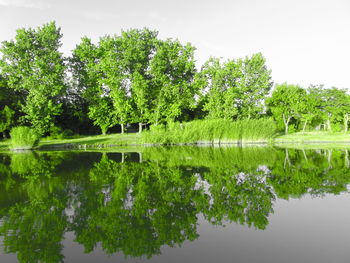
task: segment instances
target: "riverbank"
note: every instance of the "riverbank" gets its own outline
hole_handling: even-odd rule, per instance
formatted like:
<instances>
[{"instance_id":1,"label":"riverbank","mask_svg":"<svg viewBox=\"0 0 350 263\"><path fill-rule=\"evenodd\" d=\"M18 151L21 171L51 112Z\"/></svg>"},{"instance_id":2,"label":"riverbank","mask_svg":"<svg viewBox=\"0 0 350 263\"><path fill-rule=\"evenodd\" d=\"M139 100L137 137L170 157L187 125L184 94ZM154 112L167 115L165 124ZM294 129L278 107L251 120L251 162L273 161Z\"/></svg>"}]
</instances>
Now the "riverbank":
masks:
<instances>
[{"instance_id":1,"label":"riverbank","mask_svg":"<svg viewBox=\"0 0 350 263\"><path fill-rule=\"evenodd\" d=\"M134 133L127 133L123 134L112 134L104 135L82 136L75 136L70 138L64 139L57 139L45 138L41 139L39 145L35 149L41 150L60 149L84 149L91 148L95 149L102 148L108 148L116 146L125 146L140 145L140 134ZM10 149L10 145L11 141L9 139L0 141L0 151L6 151Z\"/></svg>"},{"instance_id":2,"label":"riverbank","mask_svg":"<svg viewBox=\"0 0 350 263\"><path fill-rule=\"evenodd\" d=\"M295 133L287 135L279 135L270 140L254 140L232 141L200 141L196 143L186 143L191 145L230 145L265 144L280 146L289 148L291 147L314 148L319 146L326 147L345 148L350 147L350 133L345 133L341 132L337 133L321 132L307 132L303 133ZM148 143L143 141L141 134L137 133L127 133L123 134L116 134L87 136L80 136L72 138L62 139L54 139L46 138L42 139L36 149L40 150L61 149L79 149L83 150L87 149L100 149L124 146L141 146L158 145L160 144ZM10 140L2 140L0 143L0 151L6 151L10 149ZM173 143L176 145L184 145L185 143Z\"/></svg>"}]
</instances>

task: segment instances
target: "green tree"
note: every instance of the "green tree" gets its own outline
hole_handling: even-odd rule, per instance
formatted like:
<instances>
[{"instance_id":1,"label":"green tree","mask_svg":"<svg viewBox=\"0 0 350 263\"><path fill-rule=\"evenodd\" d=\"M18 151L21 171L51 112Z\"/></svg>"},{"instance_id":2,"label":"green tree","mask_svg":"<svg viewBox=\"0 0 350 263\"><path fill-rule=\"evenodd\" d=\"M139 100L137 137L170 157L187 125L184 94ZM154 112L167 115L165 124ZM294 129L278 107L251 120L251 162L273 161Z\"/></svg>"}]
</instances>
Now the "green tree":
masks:
<instances>
[{"instance_id":1,"label":"green tree","mask_svg":"<svg viewBox=\"0 0 350 263\"><path fill-rule=\"evenodd\" d=\"M116 118L112 100L110 96L110 90L108 87L101 85L102 74L99 65L103 53L99 46L94 45L89 38L85 37L81 39L81 43L73 50L70 62L74 83L75 90L71 91L76 94L78 98L82 98L82 104L87 106L87 115L93 122L96 125L101 129L102 134L106 134L107 130L116 124Z\"/></svg>"},{"instance_id":2,"label":"green tree","mask_svg":"<svg viewBox=\"0 0 350 263\"><path fill-rule=\"evenodd\" d=\"M9 88L19 91L26 96L21 111L25 114L24 119L30 123L40 134L44 134L48 132L50 128L54 123L55 119L61 112L61 104L60 97L64 94L66 87L64 80L66 67L62 55L59 51L61 45L60 40L62 36L60 32L60 28L57 28L54 21L36 29L18 29L14 40L8 41L4 41L0 49L2 56L0 63L2 73L8 81Z\"/></svg>"},{"instance_id":3,"label":"green tree","mask_svg":"<svg viewBox=\"0 0 350 263\"><path fill-rule=\"evenodd\" d=\"M258 118L264 111L264 99L268 94L272 86L271 77L271 71L267 69L264 58L260 52L249 58L234 60L229 60L223 64L218 58L210 58L204 65L201 71L196 77L195 83L200 87L203 96L207 97L206 102L203 109L208 112L208 118L239 119L248 118Z\"/></svg>"},{"instance_id":4,"label":"green tree","mask_svg":"<svg viewBox=\"0 0 350 263\"><path fill-rule=\"evenodd\" d=\"M238 91L236 103L237 103L239 118L258 118L264 111L265 104L264 104L266 96L268 95L271 89L273 84L271 80L271 70L267 70L266 61L260 52L256 54L252 55L252 57L247 57L243 60L239 60L238 63L239 67L242 72L237 84ZM225 66L228 67L229 65Z\"/></svg>"},{"instance_id":5,"label":"green tree","mask_svg":"<svg viewBox=\"0 0 350 263\"><path fill-rule=\"evenodd\" d=\"M178 120L180 119L186 109L194 107L194 97L197 92L196 87L193 83L193 79L196 71L195 68L194 52L195 48L189 44L183 45L177 40L169 39L165 41L158 41L156 52L151 62L150 73L152 75L156 97L153 114L152 115L152 122L156 124L160 122L166 122Z\"/></svg>"},{"instance_id":6,"label":"green tree","mask_svg":"<svg viewBox=\"0 0 350 263\"><path fill-rule=\"evenodd\" d=\"M151 117L151 113L154 103L156 92L155 87L152 82L152 77L150 73L150 66L151 60L155 53L156 49L157 38L158 32L145 28L141 30L133 29L127 31L123 31L120 38L120 45L118 49L118 57L122 65L123 85L122 89L127 91L127 99L131 99L130 117L131 116L130 122L139 123L139 132L141 132L143 124L149 123ZM116 103L116 107L123 107L122 100L120 104L117 98Z\"/></svg>"},{"instance_id":7,"label":"green tree","mask_svg":"<svg viewBox=\"0 0 350 263\"><path fill-rule=\"evenodd\" d=\"M267 101L268 106L272 113L275 120L279 121L283 121L285 129L285 134L289 134L288 133L289 124L292 118L297 119L301 118L301 114L305 112L305 103L304 103L306 96L306 91L299 86L285 83L283 84L277 84L273 92L271 97Z\"/></svg>"},{"instance_id":8,"label":"green tree","mask_svg":"<svg viewBox=\"0 0 350 263\"><path fill-rule=\"evenodd\" d=\"M332 131L332 122L341 121L342 119L344 126L344 131L347 132L348 128L349 117L350 105L350 98L345 89L339 89L334 87L329 89L324 89L321 94L322 104L322 109L326 117L327 127L329 131Z\"/></svg>"},{"instance_id":9,"label":"green tree","mask_svg":"<svg viewBox=\"0 0 350 263\"><path fill-rule=\"evenodd\" d=\"M202 97L205 97L203 109L207 114L208 118L216 119L218 118L231 119L236 117L238 113L237 107L235 106L236 90L232 87L235 87L237 78L239 78L241 73L238 69L235 61L230 61L226 63L227 67L217 58L211 58L205 62L200 72L195 76L195 85L199 87ZM230 82L225 80L229 78Z\"/></svg>"},{"instance_id":10,"label":"green tree","mask_svg":"<svg viewBox=\"0 0 350 263\"><path fill-rule=\"evenodd\" d=\"M100 58L98 63L96 66L101 75L98 81L99 85L104 91L103 97L104 96L111 100L113 106L112 108L112 112L115 116L115 122L121 125L121 132L124 133L124 125L128 123L132 118L132 111L133 107L132 103L130 85L130 81L127 77L123 63L123 41L121 37L116 36L114 37L107 36L100 39L98 49Z\"/></svg>"},{"instance_id":11,"label":"green tree","mask_svg":"<svg viewBox=\"0 0 350 263\"><path fill-rule=\"evenodd\" d=\"M323 114L321 110L322 103L321 99L319 95L318 88L314 86L310 86L307 90L307 94L305 98L299 103L303 104L300 106L303 110L300 115L300 120L304 122L303 125L302 132L304 133L308 123L311 124L315 122L318 124L322 118Z\"/></svg>"},{"instance_id":12,"label":"green tree","mask_svg":"<svg viewBox=\"0 0 350 263\"><path fill-rule=\"evenodd\" d=\"M261 53L253 54L251 58L247 57L243 60L242 73L242 77L239 82L238 86L239 108L239 112L240 118L256 118L264 112L265 103L265 98L269 93L271 89L273 84L271 80L271 71L267 68L265 59Z\"/></svg>"}]
</instances>

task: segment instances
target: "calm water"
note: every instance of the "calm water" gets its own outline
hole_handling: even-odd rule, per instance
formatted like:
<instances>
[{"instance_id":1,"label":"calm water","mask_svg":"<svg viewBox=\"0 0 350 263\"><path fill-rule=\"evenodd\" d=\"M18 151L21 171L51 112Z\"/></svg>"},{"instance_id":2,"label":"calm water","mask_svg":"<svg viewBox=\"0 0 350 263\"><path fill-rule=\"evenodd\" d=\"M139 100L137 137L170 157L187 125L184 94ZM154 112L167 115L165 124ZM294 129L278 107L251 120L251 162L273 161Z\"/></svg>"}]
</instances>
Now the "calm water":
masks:
<instances>
[{"instance_id":1,"label":"calm water","mask_svg":"<svg viewBox=\"0 0 350 263\"><path fill-rule=\"evenodd\" d=\"M0 262L237 262L258 263L289 262L350 262L350 195L348 189L350 181L350 158L347 150L300 150L257 147L239 148L213 148L174 147L170 148L146 148L140 153L105 153L45 152L0 154Z\"/></svg>"}]
</instances>

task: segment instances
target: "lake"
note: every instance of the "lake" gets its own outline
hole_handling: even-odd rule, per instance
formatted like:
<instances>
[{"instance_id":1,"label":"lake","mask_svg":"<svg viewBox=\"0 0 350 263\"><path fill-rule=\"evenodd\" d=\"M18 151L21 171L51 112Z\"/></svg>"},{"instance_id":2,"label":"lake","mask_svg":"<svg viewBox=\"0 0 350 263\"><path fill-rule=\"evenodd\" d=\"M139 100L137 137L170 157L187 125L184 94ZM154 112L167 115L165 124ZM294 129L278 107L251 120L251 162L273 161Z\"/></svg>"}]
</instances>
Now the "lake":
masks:
<instances>
[{"instance_id":1,"label":"lake","mask_svg":"<svg viewBox=\"0 0 350 263\"><path fill-rule=\"evenodd\" d=\"M0 153L0 228L1 262L237 262L258 263L289 262L348 262L350 255L350 196L349 192L350 174L350 158L347 150L320 149L316 150L303 150L266 147L146 147L137 152L86 152L60 151L9 153Z\"/></svg>"}]
</instances>

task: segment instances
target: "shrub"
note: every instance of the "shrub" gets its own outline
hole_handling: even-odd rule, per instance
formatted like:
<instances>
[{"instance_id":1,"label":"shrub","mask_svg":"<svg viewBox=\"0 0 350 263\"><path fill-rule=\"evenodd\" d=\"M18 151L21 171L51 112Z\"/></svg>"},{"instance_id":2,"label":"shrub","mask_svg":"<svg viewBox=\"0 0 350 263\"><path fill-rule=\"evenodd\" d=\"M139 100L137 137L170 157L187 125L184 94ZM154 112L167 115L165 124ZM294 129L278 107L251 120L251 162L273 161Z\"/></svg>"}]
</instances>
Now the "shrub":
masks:
<instances>
[{"instance_id":1,"label":"shrub","mask_svg":"<svg viewBox=\"0 0 350 263\"><path fill-rule=\"evenodd\" d=\"M31 149L37 145L39 141L40 137L33 129L28 127L23 126L20 126L12 128L10 133L11 139L12 148L15 149Z\"/></svg>"}]
</instances>

